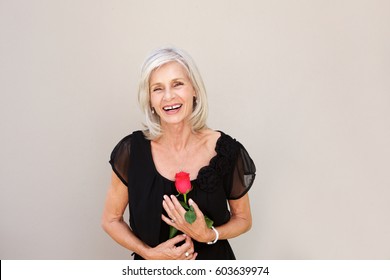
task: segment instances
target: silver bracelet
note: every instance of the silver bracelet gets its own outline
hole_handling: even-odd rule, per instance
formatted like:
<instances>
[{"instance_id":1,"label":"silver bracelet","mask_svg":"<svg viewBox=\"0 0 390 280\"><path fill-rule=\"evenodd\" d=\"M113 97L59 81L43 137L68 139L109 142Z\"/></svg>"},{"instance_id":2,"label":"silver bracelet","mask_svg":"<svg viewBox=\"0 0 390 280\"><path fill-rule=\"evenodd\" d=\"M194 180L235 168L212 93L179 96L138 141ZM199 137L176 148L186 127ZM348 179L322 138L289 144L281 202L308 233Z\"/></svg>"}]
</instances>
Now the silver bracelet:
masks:
<instances>
[{"instance_id":1,"label":"silver bracelet","mask_svg":"<svg viewBox=\"0 0 390 280\"><path fill-rule=\"evenodd\" d=\"M209 245L215 244L218 240L219 238L219 232L212 226L211 228L215 233L216 236L214 241L207 242L208 246Z\"/></svg>"}]
</instances>

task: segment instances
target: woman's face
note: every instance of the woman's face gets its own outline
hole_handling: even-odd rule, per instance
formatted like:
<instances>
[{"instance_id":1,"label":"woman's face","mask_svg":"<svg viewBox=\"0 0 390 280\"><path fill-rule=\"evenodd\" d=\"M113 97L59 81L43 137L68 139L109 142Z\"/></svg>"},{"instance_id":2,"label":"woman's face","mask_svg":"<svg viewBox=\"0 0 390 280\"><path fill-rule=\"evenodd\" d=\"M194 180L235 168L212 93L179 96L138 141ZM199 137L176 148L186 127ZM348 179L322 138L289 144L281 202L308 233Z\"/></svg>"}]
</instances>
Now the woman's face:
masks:
<instances>
[{"instance_id":1,"label":"woman's face","mask_svg":"<svg viewBox=\"0 0 390 280\"><path fill-rule=\"evenodd\" d=\"M193 98L195 95L195 91L184 67L180 64L176 62L170 62L158 68L152 72L149 83L151 107L153 107L156 114L160 117L161 125L177 124L186 122L193 111Z\"/></svg>"}]
</instances>

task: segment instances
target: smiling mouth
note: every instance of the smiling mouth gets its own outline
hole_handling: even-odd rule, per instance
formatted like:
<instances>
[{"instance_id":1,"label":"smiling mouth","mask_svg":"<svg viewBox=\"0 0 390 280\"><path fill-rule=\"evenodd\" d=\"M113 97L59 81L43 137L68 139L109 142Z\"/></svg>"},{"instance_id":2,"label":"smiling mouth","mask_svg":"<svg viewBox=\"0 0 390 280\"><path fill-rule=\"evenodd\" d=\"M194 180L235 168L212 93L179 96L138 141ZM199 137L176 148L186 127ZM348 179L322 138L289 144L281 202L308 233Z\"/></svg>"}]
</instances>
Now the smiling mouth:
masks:
<instances>
[{"instance_id":1,"label":"smiling mouth","mask_svg":"<svg viewBox=\"0 0 390 280\"><path fill-rule=\"evenodd\" d=\"M177 105L167 106L163 107L163 110L167 112L180 109L182 106L182 104L175 104Z\"/></svg>"}]
</instances>

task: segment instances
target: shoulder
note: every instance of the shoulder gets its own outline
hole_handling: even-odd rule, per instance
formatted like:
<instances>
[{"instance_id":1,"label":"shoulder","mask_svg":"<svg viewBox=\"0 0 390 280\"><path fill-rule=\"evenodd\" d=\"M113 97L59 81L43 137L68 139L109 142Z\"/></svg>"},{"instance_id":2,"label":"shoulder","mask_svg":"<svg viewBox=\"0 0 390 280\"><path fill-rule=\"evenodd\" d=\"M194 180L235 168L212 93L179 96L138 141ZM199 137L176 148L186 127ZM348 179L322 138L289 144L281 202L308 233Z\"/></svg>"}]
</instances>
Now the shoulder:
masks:
<instances>
[{"instance_id":1,"label":"shoulder","mask_svg":"<svg viewBox=\"0 0 390 280\"><path fill-rule=\"evenodd\" d=\"M219 142L227 143L231 144L242 145L237 140L228 134L220 130L214 130L208 128L202 131L201 132L201 138L205 140L206 142L211 144L213 146Z\"/></svg>"},{"instance_id":2,"label":"shoulder","mask_svg":"<svg viewBox=\"0 0 390 280\"><path fill-rule=\"evenodd\" d=\"M218 131L207 128L201 131L200 131L198 136L200 141L200 144L205 147L212 153L214 151L221 136L221 133Z\"/></svg>"},{"instance_id":3,"label":"shoulder","mask_svg":"<svg viewBox=\"0 0 390 280\"><path fill-rule=\"evenodd\" d=\"M146 139L142 131L138 130L139 131L134 131L131 133L122 138L115 146L113 150L113 154L120 152L124 152L125 151L130 152L130 148L134 142L141 142L146 141Z\"/></svg>"},{"instance_id":4,"label":"shoulder","mask_svg":"<svg viewBox=\"0 0 390 280\"><path fill-rule=\"evenodd\" d=\"M237 140L229 135L224 133L225 132L221 132L222 134L220 139L221 141L219 149L232 156L237 160L241 162L243 170L245 170L245 175L251 174L255 174L256 170L256 167L250 155L247 150L242 143Z\"/></svg>"},{"instance_id":5,"label":"shoulder","mask_svg":"<svg viewBox=\"0 0 390 280\"><path fill-rule=\"evenodd\" d=\"M118 145L121 144L130 144L132 139L146 139L143 133L143 131L139 130L135 131L134 131L131 133L122 138L119 142Z\"/></svg>"},{"instance_id":6,"label":"shoulder","mask_svg":"<svg viewBox=\"0 0 390 280\"><path fill-rule=\"evenodd\" d=\"M201 133L203 138L209 141L214 142L212 141L216 142L220 137L222 133L220 131L216 130L213 130L208 128L201 131Z\"/></svg>"},{"instance_id":7,"label":"shoulder","mask_svg":"<svg viewBox=\"0 0 390 280\"><path fill-rule=\"evenodd\" d=\"M214 152L220 155L228 156L233 158L237 156L237 154L242 146L240 142L239 142L228 134L222 131L218 130L207 129L202 132L202 141L210 152Z\"/></svg>"},{"instance_id":8,"label":"shoulder","mask_svg":"<svg viewBox=\"0 0 390 280\"><path fill-rule=\"evenodd\" d=\"M225 155L235 160L238 158L246 158L251 161L252 161L248 152L242 143L228 134L222 131L220 131L221 135L217 142L216 149L217 153Z\"/></svg>"},{"instance_id":9,"label":"shoulder","mask_svg":"<svg viewBox=\"0 0 390 280\"><path fill-rule=\"evenodd\" d=\"M233 137L226 133L222 131L218 131L220 134L220 136L218 140L218 144L223 146L227 146L231 148L237 148L241 146L240 142L236 140L237 139Z\"/></svg>"},{"instance_id":10,"label":"shoulder","mask_svg":"<svg viewBox=\"0 0 390 280\"><path fill-rule=\"evenodd\" d=\"M241 144L234 138L228 134L222 131L218 131L220 132L220 136L217 143L216 148L217 153L222 154L231 158L234 159L236 158L238 153L240 149Z\"/></svg>"}]
</instances>

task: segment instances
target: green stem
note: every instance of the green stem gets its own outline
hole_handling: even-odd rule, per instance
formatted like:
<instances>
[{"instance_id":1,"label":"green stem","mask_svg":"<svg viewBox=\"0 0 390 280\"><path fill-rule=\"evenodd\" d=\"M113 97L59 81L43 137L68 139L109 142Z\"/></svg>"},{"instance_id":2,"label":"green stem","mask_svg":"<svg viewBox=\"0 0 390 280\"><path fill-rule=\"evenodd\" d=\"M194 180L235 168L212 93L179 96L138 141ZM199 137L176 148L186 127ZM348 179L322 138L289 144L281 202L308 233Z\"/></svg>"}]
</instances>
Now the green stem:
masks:
<instances>
[{"instance_id":1,"label":"green stem","mask_svg":"<svg viewBox=\"0 0 390 280\"><path fill-rule=\"evenodd\" d=\"M187 205L187 194L183 194L185 204Z\"/></svg>"}]
</instances>

